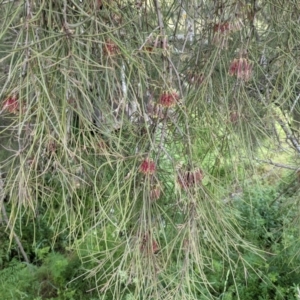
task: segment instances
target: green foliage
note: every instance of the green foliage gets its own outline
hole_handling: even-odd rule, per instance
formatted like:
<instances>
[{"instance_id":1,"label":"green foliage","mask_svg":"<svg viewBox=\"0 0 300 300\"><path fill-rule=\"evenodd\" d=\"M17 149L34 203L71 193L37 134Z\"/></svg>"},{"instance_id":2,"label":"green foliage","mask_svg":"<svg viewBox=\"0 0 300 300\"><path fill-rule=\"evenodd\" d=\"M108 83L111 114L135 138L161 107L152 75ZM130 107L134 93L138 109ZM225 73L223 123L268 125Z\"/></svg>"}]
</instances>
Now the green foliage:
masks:
<instances>
[{"instance_id":1,"label":"green foliage","mask_svg":"<svg viewBox=\"0 0 300 300\"><path fill-rule=\"evenodd\" d=\"M186 293L193 293L198 295L199 299L242 299L246 300L259 299L279 299L298 300L299 289L297 285L300 279L298 248L299 232L293 227L297 213L294 209L297 197L296 193L291 193L291 187L282 184L278 186L260 185L245 187L242 194L235 196L226 206L233 206L238 216L238 226L246 239L262 251L258 256L256 252L241 249L240 254L243 258L243 262L235 259L235 252L229 253L236 262L231 264L217 255L213 254L211 265L202 269L195 263L193 272L189 274L189 284L185 283ZM115 272L116 279L127 289L116 291L112 286L107 288L105 299L110 300L115 299L117 291L119 299L139 299L135 292L137 284L142 284L138 279L126 271L126 265L120 263L125 255L129 255L125 242L126 228L121 232L112 225L96 227L86 235L76 241L76 253L63 250L64 254L51 252L49 247L39 248L35 251L37 265L27 265L14 259L7 264L0 272L1 285L0 292L4 299L15 299L19 297L28 297L32 299L53 299L62 300L91 299L93 293L86 293L93 285L93 280L86 278L86 270L94 269L96 274L101 274L96 270L101 270L102 275L97 280L97 285L103 286L109 278L108 274ZM179 268L184 268L185 259L193 260L193 257L181 252L181 245L176 243L170 261L170 273L162 272L159 279L162 285L170 285L169 281L173 273ZM206 275L209 293L198 283L203 270ZM181 279L174 277L173 281L174 287L179 284ZM166 230L168 236L173 236L174 232ZM161 248L165 247L161 236L160 241ZM204 243L201 251L207 251L205 245ZM101 235L106 235L104 239L98 239ZM98 297L95 290L94 297ZM84 260L79 259L77 255Z\"/></svg>"},{"instance_id":2,"label":"green foliage","mask_svg":"<svg viewBox=\"0 0 300 300\"><path fill-rule=\"evenodd\" d=\"M263 153L263 159L272 165L293 170L298 170L300 149L299 134L299 6L296 1L271 1L219 0L214 1L168 0L139 1L125 0L63 0L1 1L0 20L0 143L0 173L4 172L0 187L0 262L4 278L11 276L18 283L15 288L7 281L5 297L69 299L96 297L104 299L237 299L294 297L298 277L299 237L297 222L300 210L293 211L290 205L296 198L297 183L292 187L291 195L277 187L256 187L254 178L258 178L257 155ZM284 150L291 160L291 166L270 161L270 153ZM74 278L86 279L82 284ZM27 261L28 266L23 267L22 260Z\"/></svg>"},{"instance_id":3,"label":"green foliage","mask_svg":"<svg viewBox=\"0 0 300 300\"><path fill-rule=\"evenodd\" d=\"M36 268L32 265L28 265L28 266L24 263L19 262L13 259L6 268L0 270L0 278L1 282L0 289L1 297L8 300L17 299L23 299L27 297L31 294L32 284L32 280L34 272Z\"/></svg>"},{"instance_id":4,"label":"green foliage","mask_svg":"<svg viewBox=\"0 0 300 300\"><path fill-rule=\"evenodd\" d=\"M16 260L12 260L4 269L0 270L0 292L2 299L9 300L28 298L33 299L78 300L90 299L93 297L93 293L87 293L86 290L89 289L89 283L87 279L83 284L80 280L75 280L82 272L80 260L77 256L71 253L64 255L52 252L45 256L43 255L43 259L39 262L39 266L31 265L33 264L27 265ZM45 248L45 252L49 250Z\"/></svg>"},{"instance_id":5,"label":"green foliage","mask_svg":"<svg viewBox=\"0 0 300 300\"><path fill-rule=\"evenodd\" d=\"M240 219L239 223L242 228L245 237L262 250L262 256L258 256L250 252L244 253L244 258L248 267L238 266L228 279L224 294L221 299L234 299L238 296L242 299L285 299L294 300L298 299L297 285L300 279L300 272L298 267L300 260L297 254L298 250L291 246L291 244L295 246L300 237L298 231L297 235L293 226L294 219L297 214L293 209L295 206L295 202L290 202L290 198L294 200L294 195L285 194L283 186L271 186L257 185L259 186L245 189L243 195L234 199L234 205L240 214ZM294 242L287 245L286 241L286 237L291 235L293 236ZM219 278L217 282L223 281ZM215 273L220 275L220 271Z\"/></svg>"}]
</instances>

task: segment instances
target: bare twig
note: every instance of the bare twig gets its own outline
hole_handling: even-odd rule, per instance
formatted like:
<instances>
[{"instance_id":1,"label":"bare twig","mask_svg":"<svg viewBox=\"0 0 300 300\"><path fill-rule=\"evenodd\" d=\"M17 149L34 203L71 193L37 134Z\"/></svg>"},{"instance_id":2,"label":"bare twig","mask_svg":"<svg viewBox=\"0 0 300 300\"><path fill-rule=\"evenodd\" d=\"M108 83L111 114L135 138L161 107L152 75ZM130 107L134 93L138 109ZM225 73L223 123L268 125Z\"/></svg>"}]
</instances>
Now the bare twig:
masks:
<instances>
[{"instance_id":1,"label":"bare twig","mask_svg":"<svg viewBox=\"0 0 300 300\"><path fill-rule=\"evenodd\" d=\"M14 231L13 228L9 222L7 215L7 214L4 203L4 193L1 197L0 202L0 213L2 210L3 219L7 226L10 230L12 234L25 261L29 264L30 262L26 253L18 236Z\"/></svg>"},{"instance_id":2,"label":"bare twig","mask_svg":"<svg viewBox=\"0 0 300 300\"><path fill-rule=\"evenodd\" d=\"M289 125L284 122L280 117L276 116L276 118L277 122L278 122L285 133L286 137L293 145L299 154L300 154L300 145L298 141L294 135L289 127Z\"/></svg>"},{"instance_id":3,"label":"bare twig","mask_svg":"<svg viewBox=\"0 0 300 300\"><path fill-rule=\"evenodd\" d=\"M160 2L157 0L153 0L154 2L154 4L156 8L158 20L158 24L160 31L161 36L164 37L165 37L165 33L163 19L161 9Z\"/></svg>"},{"instance_id":4,"label":"bare twig","mask_svg":"<svg viewBox=\"0 0 300 300\"><path fill-rule=\"evenodd\" d=\"M7 0L0 3L1 4L6 4L11 2L15 2L17 0Z\"/></svg>"},{"instance_id":5,"label":"bare twig","mask_svg":"<svg viewBox=\"0 0 300 300\"><path fill-rule=\"evenodd\" d=\"M292 113L294 109L300 98L300 93L299 93L294 101L292 106L290 110L290 113Z\"/></svg>"},{"instance_id":6,"label":"bare twig","mask_svg":"<svg viewBox=\"0 0 300 300\"><path fill-rule=\"evenodd\" d=\"M257 162L262 163L270 164L275 166L281 168L292 170L297 170L300 168L298 167L282 164L282 163L273 162L273 161L269 159L270 160L266 160L256 159Z\"/></svg>"},{"instance_id":7,"label":"bare twig","mask_svg":"<svg viewBox=\"0 0 300 300\"><path fill-rule=\"evenodd\" d=\"M25 58L22 70L22 76L24 77L26 74L29 60L30 56L29 37L29 22L32 17L31 4L29 0L26 0L26 30L25 45L25 49L26 49L25 53Z\"/></svg>"},{"instance_id":8,"label":"bare twig","mask_svg":"<svg viewBox=\"0 0 300 300\"><path fill-rule=\"evenodd\" d=\"M148 38L147 36L145 40L138 50L141 51L145 45L146 45L149 40L151 40L153 34L156 30L160 28L158 25L148 36Z\"/></svg>"}]
</instances>

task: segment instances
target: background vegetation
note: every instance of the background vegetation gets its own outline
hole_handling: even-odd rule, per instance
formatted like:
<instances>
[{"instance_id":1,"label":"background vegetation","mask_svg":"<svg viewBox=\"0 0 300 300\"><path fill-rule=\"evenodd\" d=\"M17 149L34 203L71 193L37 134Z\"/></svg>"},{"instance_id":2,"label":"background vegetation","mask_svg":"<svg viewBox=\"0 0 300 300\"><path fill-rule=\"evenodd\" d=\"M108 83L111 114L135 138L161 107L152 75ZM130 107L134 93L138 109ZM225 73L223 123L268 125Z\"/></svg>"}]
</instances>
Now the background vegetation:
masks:
<instances>
[{"instance_id":1,"label":"background vegetation","mask_svg":"<svg viewBox=\"0 0 300 300\"><path fill-rule=\"evenodd\" d=\"M0 1L0 96L2 103L0 122L1 127L0 258L0 299L296 299L300 299L299 280L299 98L299 21L300 4L296 1L223 0L215 1L186 0L162 1L41 0Z\"/></svg>"}]
</instances>

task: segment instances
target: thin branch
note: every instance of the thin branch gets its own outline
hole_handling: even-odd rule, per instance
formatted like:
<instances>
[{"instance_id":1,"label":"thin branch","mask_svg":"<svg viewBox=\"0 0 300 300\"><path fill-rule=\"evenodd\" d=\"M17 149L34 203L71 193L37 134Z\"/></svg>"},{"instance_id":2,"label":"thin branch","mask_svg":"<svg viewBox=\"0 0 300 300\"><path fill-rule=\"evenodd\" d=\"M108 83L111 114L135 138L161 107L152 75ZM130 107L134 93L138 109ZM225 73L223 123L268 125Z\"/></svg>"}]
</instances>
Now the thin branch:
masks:
<instances>
[{"instance_id":1,"label":"thin branch","mask_svg":"<svg viewBox=\"0 0 300 300\"><path fill-rule=\"evenodd\" d=\"M26 53L21 75L23 76L24 78L27 72L28 64L30 55L29 38L29 24L30 20L32 17L31 4L29 0L26 0L26 4L25 2L26 8L26 19L25 24L26 28L25 47L26 51L24 52Z\"/></svg>"},{"instance_id":2,"label":"thin branch","mask_svg":"<svg viewBox=\"0 0 300 300\"><path fill-rule=\"evenodd\" d=\"M270 164L277 167L291 170L298 170L299 168L300 167L296 167L283 164L275 162L274 162L271 160L270 159L268 160L255 159L257 162L262 163Z\"/></svg>"},{"instance_id":3,"label":"thin branch","mask_svg":"<svg viewBox=\"0 0 300 300\"><path fill-rule=\"evenodd\" d=\"M153 0L154 2L154 4L156 8L158 19L158 25L160 29L160 33L163 38L165 35L164 25L163 20L161 9L160 3L159 0Z\"/></svg>"},{"instance_id":4,"label":"thin branch","mask_svg":"<svg viewBox=\"0 0 300 300\"><path fill-rule=\"evenodd\" d=\"M26 253L19 238L17 234L15 233L13 228L9 222L7 215L7 214L4 203L4 194L2 194L0 201L0 213L2 210L3 219L7 226L10 230L12 234L25 261L29 264L30 262Z\"/></svg>"},{"instance_id":5,"label":"thin branch","mask_svg":"<svg viewBox=\"0 0 300 300\"><path fill-rule=\"evenodd\" d=\"M17 0L7 0L0 3L1 4L6 4L11 2L15 2Z\"/></svg>"},{"instance_id":6,"label":"thin branch","mask_svg":"<svg viewBox=\"0 0 300 300\"><path fill-rule=\"evenodd\" d=\"M290 113L292 113L294 109L300 98L300 93L299 93L294 101L292 106L290 110Z\"/></svg>"},{"instance_id":7,"label":"thin branch","mask_svg":"<svg viewBox=\"0 0 300 300\"><path fill-rule=\"evenodd\" d=\"M285 133L286 137L293 145L299 154L300 154L300 145L298 141L294 135L293 134L288 124L287 124L281 119L277 116L276 117L277 122L278 122Z\"/></svg>"},{"instance_id":8,"label":"thin branch","mask_svg":"<svg viewBox=\"0 0 300 300\"><path fill-rule=\"evenodd\" d=\"M148 36L148 38L147 36L145 40L138 50L141 51L143 48L147 43L147 42L151 40L153 34L156 30L160 28L158 25Z\"/></svg>"}]
</instances>

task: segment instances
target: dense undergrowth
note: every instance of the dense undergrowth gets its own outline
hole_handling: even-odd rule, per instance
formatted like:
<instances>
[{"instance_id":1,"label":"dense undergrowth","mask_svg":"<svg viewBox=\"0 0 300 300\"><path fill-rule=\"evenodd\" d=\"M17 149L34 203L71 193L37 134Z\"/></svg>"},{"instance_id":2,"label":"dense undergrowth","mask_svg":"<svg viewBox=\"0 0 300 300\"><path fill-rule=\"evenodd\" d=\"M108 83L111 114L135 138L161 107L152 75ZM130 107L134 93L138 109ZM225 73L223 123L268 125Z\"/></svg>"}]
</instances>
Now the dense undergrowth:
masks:
<instances>
[{"instance_id":1,"label":"dense undergrowth","mask_svg":"<svg viewBox=\"0 0 300 300\"><path fill-rule=\"evenodd\" d=\"M295 300L300 298L299 242L300 243L298 226L299 184L291 173L279 184L271 184L264 182L247 187L241 191L231 195L226 200L228 208L235 210L238 223L234 225L243 233L243 237L254 245L261 251L260 255L243 249L233 254L232 263L223 260L216 255L212 257L212 265L206 268L205 272L210 284L208 290L199 291L199 299L212 299L242 299L246 300L259 299L282 299ZM26 223L17 225L15 229L22 226L22 243L30 259L30 264L24 262L16 244L9 244L8 235L2 223L0 234L0 261L1 265L0 276L0 291L1 299L58 299L62 300L83 299L137 299L133 294L135 282L127 283L130 279L126 272L119 271L118 280L122 281L127 287L122 295L107 292L101 297L101 291L94 289L95 284L95 277L85 276L85 270L95 267L95 260L90 258L89 253L98 253L99 262L106 257L101 257L101 251L109 248L113 252L115 241L123 239L121 231L117 236L113 229L105 228L108 235L106 245L97 243L97 234L101 233L96 229L84 237L80 237L73 243L79 246L71 249L68 245L68 238L62 234L56 238L56 246L52 247L53 232L46 222L47 212L34 226ZM102 266L102 273L109 273L122 258L122 248L118 249ZM172 262L175 270L178 262L175 257ZM244 258L244 263L239 263L239 255ZM159 251L154 255L160 256ZM164 241L158 241L161 245Z\"/></svg>"}]
</instances>

